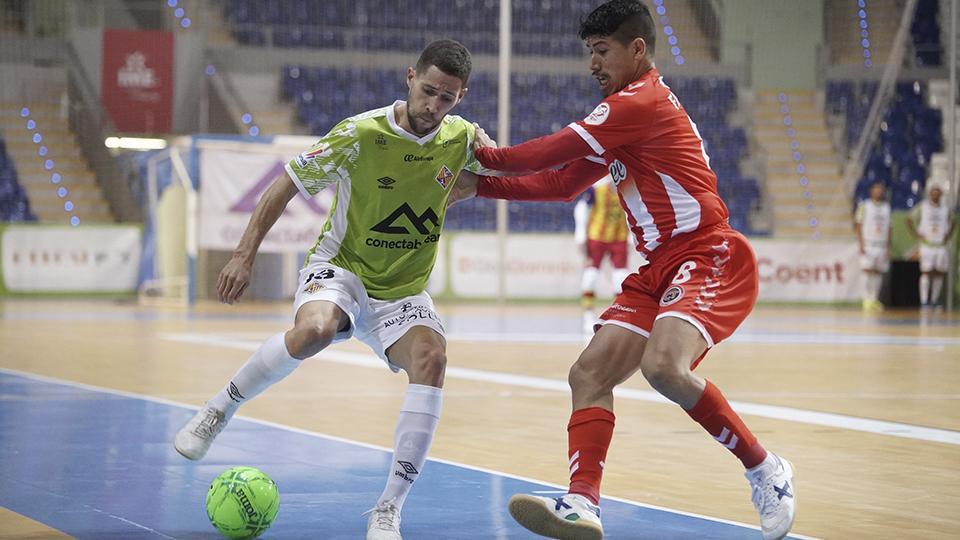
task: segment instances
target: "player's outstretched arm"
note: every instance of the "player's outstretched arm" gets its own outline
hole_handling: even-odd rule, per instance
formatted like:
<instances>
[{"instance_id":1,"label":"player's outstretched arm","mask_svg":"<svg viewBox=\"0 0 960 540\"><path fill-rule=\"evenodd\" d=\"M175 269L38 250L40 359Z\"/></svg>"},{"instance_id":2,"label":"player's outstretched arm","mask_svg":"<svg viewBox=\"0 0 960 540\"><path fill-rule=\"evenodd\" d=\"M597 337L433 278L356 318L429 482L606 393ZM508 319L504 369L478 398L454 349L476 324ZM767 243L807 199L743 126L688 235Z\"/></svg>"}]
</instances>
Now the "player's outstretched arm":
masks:
<instances>
[{"instance_id":1,"label":"player's outstretched arm","mask_svg":"<svg viewBox=\"0 0 960 540\"><path fill-rule=\"evenodd\" d=\"M241 296L249 284L254 260L261 242L283 212L287 204L298 192L297 187L285 171L271 185L260 199L230 260L220 272L217 283L218 298L222 302L231 304Z\"/></svg>"},{"instance_id":2,"label":"player's outstretched arm","mask_svg":"<svg viewBox=\"0 0 960 540\"><path fill-rule=\"evenodd\" d=\"M579 159L558 170L551 170L523 176L505 177L481 176L477 186L477 197L530 201L556 201L569 202L606 175L608 170L601 164L585 159Z\"/></svg>"},{"instance_id":3,"label":"player's outstretched arm","mask_svg":"<svg viewBox=\"0 0 960 540\"><path fill-rule=\"evenodd\" d=\"M491 140L481 128L475 125L477 129L474 149L476 158L486 169L515 173L525 173L543 171L591 155L595 153L588 143L570 127L566 127L555 133L513 146L497 148L488 144Z\"/></svg>"}]
</instances>

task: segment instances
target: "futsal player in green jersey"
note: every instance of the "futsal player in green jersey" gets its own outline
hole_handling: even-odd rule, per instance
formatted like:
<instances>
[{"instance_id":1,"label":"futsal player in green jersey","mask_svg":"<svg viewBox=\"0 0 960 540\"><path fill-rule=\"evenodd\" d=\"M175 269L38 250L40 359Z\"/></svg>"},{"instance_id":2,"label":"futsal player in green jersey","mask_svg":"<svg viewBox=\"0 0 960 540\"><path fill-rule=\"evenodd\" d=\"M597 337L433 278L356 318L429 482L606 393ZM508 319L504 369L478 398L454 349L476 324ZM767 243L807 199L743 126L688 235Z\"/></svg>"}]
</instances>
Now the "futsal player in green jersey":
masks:
<instances>
[{"instance_id":1,"label":"futsal player in green jersey","mask_svg":"<svg viewBox=\"0 0 960 540\"><path fill-rule=\"evenodd\" d=\"M450 112L466 93L471 64L469 52L457 41L441 40L427 45L414 68L407 68L408 99L345 119L308 150L293 159L260 200L233 255L220 274L217 286L220 301L230 304L239 298L247 287L258 246L291 199L299 193L308 198L329 186L337 191L331 213L299 274L293 328L267 339L231 379L176 436L175 449L190 460L200 459L240 405L294 371L301 362L333 343L355 336L374 350L393 372L406 371L409 382L395 431L395 449L385 488L368 519L367 540L400 540L400 512L408 492L422 470L440 414L446 360L444 331L426 287L435 261L449 194L458 176L479 167L472 154L475 126Z\"/></svg>"}]
</instances>

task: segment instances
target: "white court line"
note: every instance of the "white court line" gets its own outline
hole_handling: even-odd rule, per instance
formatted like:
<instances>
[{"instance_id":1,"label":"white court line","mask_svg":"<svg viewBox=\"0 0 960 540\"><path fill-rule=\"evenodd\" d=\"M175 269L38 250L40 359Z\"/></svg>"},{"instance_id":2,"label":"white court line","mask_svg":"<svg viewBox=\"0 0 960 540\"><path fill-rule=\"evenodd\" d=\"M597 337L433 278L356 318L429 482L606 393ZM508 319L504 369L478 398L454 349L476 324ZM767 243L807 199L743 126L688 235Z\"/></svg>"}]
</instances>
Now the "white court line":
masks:
<instances>
[{"instance_id":1,"label":"white court line","mask_svg":"<svg viewBox=\"0 0 960 540\"><path fill-rule=\"evenodd\" d=\"M888 421L879 420L779 406L730 400L730 404L738 413L813 425L947 444L960 445L960 432ZM567 381L563 380L448 366L445 377L567 393L569 389ZM184 333L160 333L160 337L167 340L255 351L260 346L260 342L242 341L232 337L228 339L212 335ZM337 363L372 368L383 368L384 362L372 354L332 350L327 349L319 354L318 358ZM614 393L618 398L659 403L674 404L654 391L625 388L615 388Z\"/></svg>"},{"instance_id":2,"label":"white court line","mask_svg":"<svg viewBox=\"0 0 960 540\"><path fill-rule=\"evenodd\" d=\"M197 407L183 403L147 395L124 391L35 374L28 372L0 367L0 372L43 382L78 388L94 392L103 393L195 411ZM240 415L236 415L235 418L270 427L309 436L376 450L392 454L394 449L307 430L273 422ZM626 504L729 525L756 530L761 530L758 526L664 507L630 500L623 498L603 495L603 499L612 500ZM429 461L435 462L488 474L556 488L566 493L564 486L544 481L444 459L429 457ZM790 537L805 540L819 540L815 537L791 533ZM382 366L383 362L376 358L377 363Z\"/></svg>"}]
</instances>

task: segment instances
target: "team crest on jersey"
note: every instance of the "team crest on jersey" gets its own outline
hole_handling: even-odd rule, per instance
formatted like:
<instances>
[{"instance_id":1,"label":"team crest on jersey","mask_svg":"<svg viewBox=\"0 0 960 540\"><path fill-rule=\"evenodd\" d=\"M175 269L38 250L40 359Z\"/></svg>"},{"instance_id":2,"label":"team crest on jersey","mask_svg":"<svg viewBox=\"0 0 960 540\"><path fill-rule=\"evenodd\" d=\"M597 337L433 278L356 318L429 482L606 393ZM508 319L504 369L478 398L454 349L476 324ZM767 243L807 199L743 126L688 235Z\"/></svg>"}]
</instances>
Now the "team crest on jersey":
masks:
<instances>
[{"instance_id":1,"label":"team crest on jersey","mask_svg":"<svg viewBox=\"0 0 960 540\"><path fill-rule=\"evenodd\" d=\"M312 294L326 287L319 282L315 281L310 284L302 291L307 294Z\"/></svg>"},{"instance_id":2,"label":"team crest on jersey","mask_svg":"<svg viewBox=\"0 0 960 540\"><path fill-rule=\"evenodd\" d=\"M682 287L678 286L672 286L665 291L660 300L660 306L663 307L669 306L676 303L683 297L684 291Z\"/></svg>"},{"instance_id":3,"label":"team crest on jersey","mask_svg":"<svg viewBox=\"0 0 960 540\"><path fill-rule=\"evenodd\" d=\"M584 120L585 123L591 125L599 125L604 123L608 116L610 111L610 106L606 103L600 103Z\"/></svg>"},{"instance_id":4,"label":"team crest on jersey","mask_svg":"<svg viewBox=\"0 0 960 540\"><path fill-rule=\"evenodd\" d=\"M447 183L453 179L454 175L450 169L446 165L442 165L435 178L436 180L443 188L447 188Z\"/></svg>"}]
</instances>

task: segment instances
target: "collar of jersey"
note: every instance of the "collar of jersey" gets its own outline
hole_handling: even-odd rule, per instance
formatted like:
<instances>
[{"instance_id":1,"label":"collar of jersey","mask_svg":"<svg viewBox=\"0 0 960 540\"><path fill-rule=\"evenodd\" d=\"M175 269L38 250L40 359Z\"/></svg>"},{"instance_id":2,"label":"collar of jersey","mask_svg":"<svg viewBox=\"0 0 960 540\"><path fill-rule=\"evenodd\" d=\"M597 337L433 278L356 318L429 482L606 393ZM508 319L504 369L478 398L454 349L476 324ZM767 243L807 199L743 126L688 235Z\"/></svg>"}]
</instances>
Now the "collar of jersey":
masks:
<instances>
[{"instance_id":1,"label":"collar of jersey","mask_svg":"<svg viewBox=\"0 0 960 540\"><path fill-rule=\"evenodd\" d=\"M402 100L396 100L393 104L389 106L386 115L388 123L394 132L398 135L414 142L421 146L433 140L442 126L443 121L432 131L422 137L418 137L400 127L395 118L395 107L399 104L405 102Z\"/></svg>"}]
</instances>

